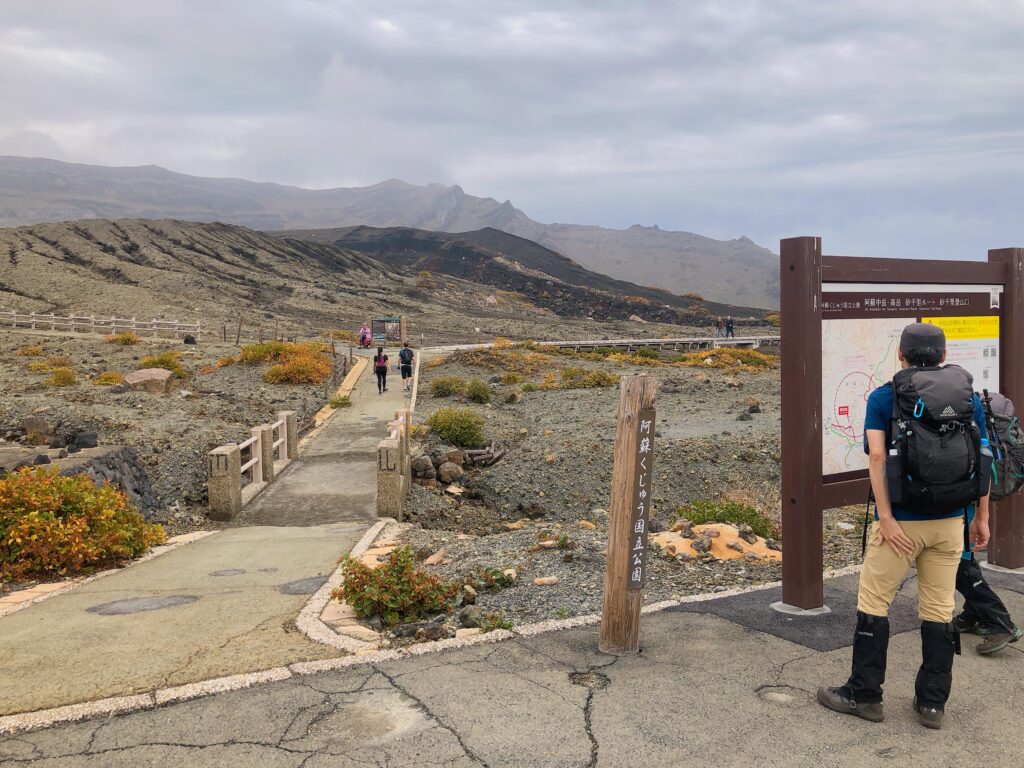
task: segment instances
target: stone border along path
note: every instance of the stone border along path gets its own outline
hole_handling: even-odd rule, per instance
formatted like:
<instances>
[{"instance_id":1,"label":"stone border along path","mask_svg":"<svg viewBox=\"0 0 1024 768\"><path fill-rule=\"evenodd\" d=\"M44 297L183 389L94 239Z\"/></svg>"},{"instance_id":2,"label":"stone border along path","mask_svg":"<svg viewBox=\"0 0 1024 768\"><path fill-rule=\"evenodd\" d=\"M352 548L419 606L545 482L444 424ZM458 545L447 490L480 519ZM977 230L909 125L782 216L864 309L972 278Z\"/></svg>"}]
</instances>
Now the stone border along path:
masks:
<instances>
[{"instance_id":1,"label":"stone border along path","mask_svg":"<svg viewBox=\"0 0 1024 768\"><path fill-rule=\"evenodd\" d=\"M241 690L268 683L356 666L370 665L445 651L498 642L519 637L532 637L546 633L599 624L600 614L592 614L566 619L548 620L506 630L499 630L466 638L455 638L423 643L399 650L379 650L292 664L259 671L211 679L184 685L157 689L140 695L112 697L71 705L0 717L0 735L12 734L102 716L109 716L144 710L225 692ZM780 581L750 587L689 596L676 600L668 600L644 606L640 613L647 615L691 603L716 601L738 595L770 590L782 586ZM831 579L858 573L860 564L824 573L824 579ZM360 543L369 544L370 538L367 534Z\"/></svg>"}]
</instances>

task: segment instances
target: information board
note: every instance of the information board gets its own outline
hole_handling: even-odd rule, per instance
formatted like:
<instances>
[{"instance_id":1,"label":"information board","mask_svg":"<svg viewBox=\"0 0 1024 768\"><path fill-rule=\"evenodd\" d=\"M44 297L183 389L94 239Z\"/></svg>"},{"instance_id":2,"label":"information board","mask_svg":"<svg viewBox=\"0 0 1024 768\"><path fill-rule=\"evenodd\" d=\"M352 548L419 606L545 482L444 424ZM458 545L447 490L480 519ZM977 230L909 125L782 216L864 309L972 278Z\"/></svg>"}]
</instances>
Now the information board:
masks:
<instances>
[{"instance_id":1,"label":"information board","mask_svg":"<svg viewBox=\"0 0 1024 768\"><path fill-rule=\"evenodd\" d=\"M1001 286L829 283L822 285L822 476L831 479L861 476L868 470L863 445L866 402L872 391L890 381L900 366L897 355L900 334L907 324L926 321L942 328L947 334L947 363L959 364L973 374L976 390L998 391L999 325L999 299Z\"/></svg>"}]
</instances>

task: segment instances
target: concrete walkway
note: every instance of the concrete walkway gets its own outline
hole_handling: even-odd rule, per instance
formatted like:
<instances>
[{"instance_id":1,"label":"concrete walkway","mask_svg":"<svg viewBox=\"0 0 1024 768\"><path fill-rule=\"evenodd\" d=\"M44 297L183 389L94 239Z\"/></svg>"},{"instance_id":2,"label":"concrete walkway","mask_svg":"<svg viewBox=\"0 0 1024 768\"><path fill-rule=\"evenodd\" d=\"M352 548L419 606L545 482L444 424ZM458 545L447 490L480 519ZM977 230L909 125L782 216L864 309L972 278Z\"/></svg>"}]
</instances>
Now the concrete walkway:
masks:
<instances>
[{"instance_id":1,"label":"concrete walkway","mask_svg":"<svg viewBox=\"0 0 1024 768\"><path fill-rule=\"evenodd\" d=\"M336 412L307 442L298 459L245 511L236 526L0 619L0 716L148 690L337 655L337 650L309 641L292 623L301 608L326 578L339 557L354 545L374 517L376 443L385 435L385 424L406 401L399 384L383 397L378 396L369 367L352 393L353 407Z\"/></svg>"},{"instance_id":2,"label":"concrete walkway","mask_svg":"<svg viewBox=\"0 0 1024 768\"><path fill-rule=\"evenodd\" d=\"M912 583L896 607L886 692L886 721L876 725L823 710L812 698L817 685L843 682L849 670L856 576L827 584L828 601L836 613L824 618L787 617L770 611L768 604L779 597L779 588L699 603L644 617L641 627L642 654L618 659L597 652L597 628L592 626L398 661L316 674L137 713L0 738L0 764L37 767L202 766L338 766L539 768L702 765L811 767L1015 765L1018 761L1024 720L1021 692L1024 650L1014 645L993 658L976 656L977 637L964 638L964 654L956 660L954 690L943 731L928 731L917 723L911 710L914 674L920 661L920 642L913 614ZM1024 576L993 578L1014 616L1024 616Z\"/></svg>"}]
</instances>

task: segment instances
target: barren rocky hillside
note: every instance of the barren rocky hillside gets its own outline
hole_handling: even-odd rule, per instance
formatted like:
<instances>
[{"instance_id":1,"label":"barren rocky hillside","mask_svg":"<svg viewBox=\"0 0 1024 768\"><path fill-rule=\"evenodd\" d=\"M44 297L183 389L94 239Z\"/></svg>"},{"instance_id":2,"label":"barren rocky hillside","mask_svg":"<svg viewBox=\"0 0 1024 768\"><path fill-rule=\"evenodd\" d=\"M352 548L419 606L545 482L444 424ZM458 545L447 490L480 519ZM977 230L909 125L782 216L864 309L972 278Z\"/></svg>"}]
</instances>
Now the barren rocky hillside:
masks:
<instances>
[{"instance_id":1,"label":"barren rocky hillside","mask_svg":"<svg viewBox=\"0 0 1024 768\"><path fill-rule=\"evenodd\" d=\"M308 337L336 328L355 329L373 314L402 313L409 318L414 340L430 342L488 340L498 335L555 338L598 338L602 336L679 335L683 328L629 321L620 307L617 320L603 323L584 317L560 317L522 296L451 277L422 278L337 246L277 238L236 226L164 220L85 220L0 230L0 310L30 311L200 321L218 336L225 324L234 330L239 317L250 334L260 325L269 336L276 322L282 335Z\"/></svg>"},{"instance_id":2,"label":"barren rocky hillside","mask_svg":"<svg viewBox=\"0 0 1024 768\"><path fill-rule=\"evenodd\" d=\"M547 224L534 221L510 202L467 195L460 187L437 184L419 186L393 179L369 187L314 190L234 179L202 178L175 173L159 167L109 168L34 158L0 157L0 226L88 218L173 218L200 221L220 220L263 230L304 229L364 225L379 227L410 227L445 232L465 232L490 227L529 239L569 257L591 270L643 285L659 286L677 293L695 291L716 302L770 308L778 305L778 258L745 237L723 242L691 233L636 226L623 230L563 223Z\"/></svg>"}]
</instances>

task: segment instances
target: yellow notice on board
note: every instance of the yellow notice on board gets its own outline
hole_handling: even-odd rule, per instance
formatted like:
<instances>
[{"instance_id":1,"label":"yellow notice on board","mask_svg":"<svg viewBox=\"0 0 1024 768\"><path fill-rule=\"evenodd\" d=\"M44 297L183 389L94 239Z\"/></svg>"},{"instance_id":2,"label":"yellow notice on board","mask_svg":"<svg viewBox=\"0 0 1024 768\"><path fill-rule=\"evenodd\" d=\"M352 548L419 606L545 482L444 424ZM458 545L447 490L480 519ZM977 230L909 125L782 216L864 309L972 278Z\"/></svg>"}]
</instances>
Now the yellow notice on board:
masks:
<instances>
[{"instance_id":1,"label":"yellow notice on board","mask_svg":"<svg viewBox=\"0 0 1024 768\"><path fill-rule=\"evenodd\" d=\"M947 317L923 318L923 322L935 325L941 328L949 341L975 339L999 339L999 316L974 316L972 317Z\"/></svg>"}]
</instances>

